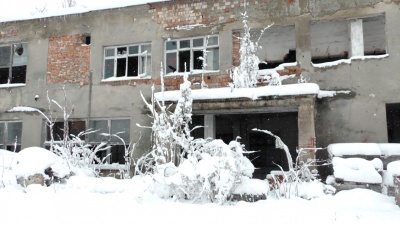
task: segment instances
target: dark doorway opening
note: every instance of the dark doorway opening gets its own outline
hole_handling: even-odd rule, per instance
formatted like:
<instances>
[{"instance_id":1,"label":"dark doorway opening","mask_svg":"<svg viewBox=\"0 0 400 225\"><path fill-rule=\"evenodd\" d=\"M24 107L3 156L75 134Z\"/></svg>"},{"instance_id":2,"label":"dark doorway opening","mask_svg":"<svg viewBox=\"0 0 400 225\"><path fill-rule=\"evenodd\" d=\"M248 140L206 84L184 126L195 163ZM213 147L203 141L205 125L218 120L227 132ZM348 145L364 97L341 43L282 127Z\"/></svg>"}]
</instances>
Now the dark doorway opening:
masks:
<instances>
[{"instance_id":1,"label":"dark doorway opening","mask_svg":"<svg viewBox=\"0 0 400 225\"><path fill-rule=\"evenodd\" d=\"M246 155L252 162L256 169L253 175L254 178L265 179L267 174L269 174L271 170L280 170L277 165L281 166L284 170L288 170L288 165L286 156L283 150L275 148L275 138L271 137L270 135L252 130L254 128L269 130L276 135L278 135L287 146L293 159L297 157L296 148L298 145L298 123L297 125L298 116L298 112L284 112L280 113L267 113L241 114L224 114L215 116L216 128L216 139L222 139L227 145L230 141L235 140L240 137L239 141L245 145L246 150L257 152Z\"/></svg>"},{"instance_id":2,"label":"dark doorway opening","mask_svg":"<svg viewBox=\"0 0 400 225\"><path fill-rule=\"evenodd\" d=\"M386 110L387 124L388 142L391 143L400 143L400 103L395 103L391 104L386 104Z\"/></svg>"}]
</instances>

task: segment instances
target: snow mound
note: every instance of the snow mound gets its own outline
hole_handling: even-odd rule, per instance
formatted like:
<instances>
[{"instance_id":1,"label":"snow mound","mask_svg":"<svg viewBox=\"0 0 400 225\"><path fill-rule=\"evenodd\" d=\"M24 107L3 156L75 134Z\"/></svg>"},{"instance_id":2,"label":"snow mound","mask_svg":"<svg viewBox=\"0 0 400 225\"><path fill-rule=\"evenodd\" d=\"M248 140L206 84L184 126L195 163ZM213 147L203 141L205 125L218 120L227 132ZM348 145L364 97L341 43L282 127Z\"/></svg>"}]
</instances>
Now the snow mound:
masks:
<instances>
[{"instance_id":1,"label":"snow mound","mask_svg":"<svg viewBox=\"0 0 400 225\"><path fill-rule=\"evenodd\" d=\"M342 179L345 181L365 183L373 183L378 184L382 183L382 176L378 173L377 169L381 171L383 166L381 159L375 159L371 161L359 158L351 158L345 159L338 157L334 157L332 160L334 175L337 178Z\"/></svg>"},{"instance_id":2,"label":"snow mound","mask_svg":"<svg viewBox=\"0 0 400 225\"><path fill-rule=\"evenodd\" d=\"M10 169L12 165L11 166L14 156L15 158L15 153L7 150L0 149L0 167L3 169Z\"/></svg>"},{"instance_id":3,"label":"snow mound","mask_svg":"<svg viewBox=\"0 0 400 225\"><path fill-rule=\"evenodd\" d=\"M44 174L44 172L47 168L51 168L55 176L62 178L70 174L70 170L69 170L67 165L63 164L63 160L58 156L51 152L43 148L37 147L30 147L22 150L15 155L13 166L13 171L17 177L22 177L26 178L31 175L38 174Z\"/></svg>"},{"instance_id":4,"label":"snow mound","mask_svg":"<svg viewBox=\"0 0 400 225\"><path fill-rule=\"evenodd\" d=\"M400 144L384 143L337 143L328 145L328 151L331 156L340 156L338 157L347 156L363 155L368 156L383 156L387 157L392 156L400 156Z\"/></svg>"},{"instance_id":5,"label":"snow mound","mask_svg":"<svg viewBox=\"0 0 400 225\"><path fill-rule=\"evenodd\" d=\"M400 176L400 159L399 161L395 161L388 164L387 167L388 172L394 176Z\"/></svg>"},{"instance_id":6,"label":"snow mound","mask_svg":"<svg viewBox=\"0 0 400 225\"><path fill-rule=\"evenodd\" d=\"M233 194L238 194L242 195L244 194L259 195L263 195L263 194L267 195L269 191L270 188L267 180L251 179L247 177L243 177L242 182L242 183L237 186L233 192Z\"/></svg>"}]
</instances>

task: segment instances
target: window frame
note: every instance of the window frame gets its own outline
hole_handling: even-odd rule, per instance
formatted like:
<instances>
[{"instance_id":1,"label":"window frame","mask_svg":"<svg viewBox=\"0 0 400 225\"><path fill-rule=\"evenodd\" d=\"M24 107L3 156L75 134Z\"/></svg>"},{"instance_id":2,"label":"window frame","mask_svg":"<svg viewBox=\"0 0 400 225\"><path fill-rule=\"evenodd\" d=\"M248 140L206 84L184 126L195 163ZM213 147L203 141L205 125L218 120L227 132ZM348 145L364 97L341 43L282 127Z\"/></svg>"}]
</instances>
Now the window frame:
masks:
<instances>
[{"instance_id":1,"label":"window frame","mask_svg":"<svg viewBox=\"0 0 400 225\"><path fill-rule=\"evenodd\" d=\"M108 131L101 133L107 133L111 136L105 136L107 140L103 141L98 141L96 140L92 141L91 138L92 136L95 140L97 138L93 136L95 134L94 133L87 135L87 143L94 147L102 143L106 142L109 147L108 149L103 151L98 154L97 154L102 161L105 156L111 155L104 161L108 164L117 163L121 165L123 165L119 162L115 162L117 161L113 159L115 157L117 160L122 157L120 156L118 157L113 156L113 151L111 151L117 149L119 153L120 152L120 148L124 146L124 149L128 147L130 143L130 136L131 131L130 122L131 122L130 118L94 118L96 119L91 119L88 121L88 125L89 129L92 129L91 125L90 125L92 121L107 121L107 129ZM129 130L128 137L127 137L129 140L124 140L122 141L118 139L113 139L112 134L112 122L115 121L123 121L121 120L125 120L129 121L129 125L126 127L130 129Z\"/></svg>"},{"instance_id":2,"label":"window frame","mask_svg":"<svg viewBox=\"0 0 400 225\"><path fill-rule=\"evenodd\" d=\"M0 85L3 84L26 84L27 67L28 61L28 43L26 42L17 42L13 43L5 44L0 44L0 48L7 47L9 47L10 51L9 60L7 64L5 65L1 65L0 63L0 69L8 69L8 78L6 83L1 81L2 78L0 76ZM16 67L25 67L24 70L23 78L24 82L13 82L13 68L16 69ZM20 55L16 52L18 48L18 46L21 46L23 50ZM21 57L22 61L15 60L16 56L15 55L19 56L23 55L25 56Z\"/></svg>"},{"instance_id":3,"label":"window frame","mask_svg":"<svg viewBox=\"0 0 400 225\"><path fill-rule=\"evenodd\" d=\"M144 43L140 43L127 45L109 46L103 48L103 79L106 80L111 78L118 79L128 79L126 78L133 79L142 78L147 76L151 76L152 72L152 45L149 41ZM130 76L128 73L129 69L129 57L138 57L137 70L137 75ZM118 76L118 59L125 59L125 72L124 76ZM113 72L112 76L106 77L106 69L107 65L106 61L114 59L113 66ZM129 51L130 47L138 47L138 53L130 53ZM118 54L118 49L126 47L126 53ZM107 56L107 50L113 50L113 56ZM143 69L140 68L144 68L144 72L140 73ZM147 48L147 50L142 50L143 48Z\"/></svg>"},{"instance_id":4,"label":"window frame","mask_svg":"<svg viewBox=\"0 0 400 225\"><path fill-rule=\"evenodd\" d=\"M3 124L3 134L0 133L0 149L6 149L4 150L14 151L14 146L16 143L16 147L15 152L19 152L21 149L22 138L23 122L21 121L0 121L0 124ZM16 124L14 123L19 123L21 126L19 137L17 140L17 142L9 142L9 134L10 124Z\"/></svg>"},{"instance_id":5,"label":"window frame","mask_svg":"<svg viewBox=\"0 0 400 225\"><path fill-rule=\"evenodd\" d=\"M213 72L220 72L220 58L219 54L220 50L220 44L219 35L207 35L209 36L204 36L188 37L176 39L169 39L164 42L164 66L165 64L164 72L167 74L179 73L183 73L186 71L180 71L181 66L179 62L180 62L179 57L179 52L190 51L190 62L189 68L187 68L186 72L204 72L208 73ZM207 54L204 58L204 52L210 52L209 49L218 49L218 68L213 68L209 69L207 68L203 68L205 62L207 64ZM194 69L195 61L194 52L202 50L204 59L202 63L201 69ZM175 66L176 70L171 72L169 67L167 54L175 53ZM197 40L202 38L203 42L202 46L194 46L194 40ZM176 42L176 48L168 50L168 43L173 43L171 42ZM189 47L181 47L181 41L190 41ZM208 41L212 38L217 38L217 44L212 44ZM207 67L211 67L208 64Z\"/></svg>"}]
</instances>

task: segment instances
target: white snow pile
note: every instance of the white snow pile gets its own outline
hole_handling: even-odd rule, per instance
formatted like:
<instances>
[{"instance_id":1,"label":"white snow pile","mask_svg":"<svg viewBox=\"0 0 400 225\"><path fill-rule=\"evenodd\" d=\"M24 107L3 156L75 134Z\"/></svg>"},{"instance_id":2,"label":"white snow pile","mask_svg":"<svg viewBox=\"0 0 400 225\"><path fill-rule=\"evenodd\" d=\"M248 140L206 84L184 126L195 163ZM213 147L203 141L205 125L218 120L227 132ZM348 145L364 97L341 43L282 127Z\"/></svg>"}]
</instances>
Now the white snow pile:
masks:
<instances>
[{"instance_id":1,"label":"white snow pile","mask_svg":"<svg viewBox=\"0 0 400 225\"><path fill-rule=\"evenodd\" d=\"M396 161L389 163L387 166L387 170L391 175L396 176L400 176L400 161Z\"/></svg>"},{"instance_id":2,"label":"white snow pile","mask_svg":"<svg viewBox=\"0 0 400 225\"><path fill-rule=\"evenodd\" d=\"M10 169L12 166L12 161L14 160L15 154L16 153L7 150L1 149L0 150L0 168L3 169Z\"/></svg>"},{"instance_id":3,"label":"white snow pile","mask_svg":"<svg viewBox=\"0 0 400 225\"><path fill-rule=\"evenodd\" d=\"M240 184L234 189L233 194L237 194L242 195L246 194L253 195L267 195L269 191L270 187L269 188L268 180L252 179L248 177L243 177L243 178Z\"/></svg>"},{"instance_id":4,"label":"white snow pile","mask_svg":"<svg viewBox=\"0 0 400 225\"><path fill-rule=\"evenodd\" d=\"M338 157L347 156L363 155L368 156L382 156L386 157L391 156L400 156L400 144L378 143L336 143L328 145L328 151L331 156L340 156Z\"/></svg>"},{"instance_id":5,"label":"white snow pile","mask_svg":"<svg viewBox=\"0 0 400 225\"><path fill-rule=\"evenodd\" d=\"M332 162L335 177L341 179L345 181L365 183L371 183L378 184L382 183L382 178L378 171L381 171L383 167L383 164L381 160L376 158L370 161L360 158L349 158L345 159L338 157L333 157Z\"/></svg>"},{"instance_id":6,"label":"white snow pile","mask_svg":"<svg viewBox=\"0 0 400 225\"><path fill-rule=\"evenodd\" d=\"M12 167L12 170L17 177L24 177L26 178L31 175L38 174L43 174L45 177L44 171L50 167L55 176L62 178L70 174L70 171L68 167L63 161L60 157L49 151L43 148L37 147L30 147L26 148L15 154L15 161Z\"/></svg>"}]
</instances>

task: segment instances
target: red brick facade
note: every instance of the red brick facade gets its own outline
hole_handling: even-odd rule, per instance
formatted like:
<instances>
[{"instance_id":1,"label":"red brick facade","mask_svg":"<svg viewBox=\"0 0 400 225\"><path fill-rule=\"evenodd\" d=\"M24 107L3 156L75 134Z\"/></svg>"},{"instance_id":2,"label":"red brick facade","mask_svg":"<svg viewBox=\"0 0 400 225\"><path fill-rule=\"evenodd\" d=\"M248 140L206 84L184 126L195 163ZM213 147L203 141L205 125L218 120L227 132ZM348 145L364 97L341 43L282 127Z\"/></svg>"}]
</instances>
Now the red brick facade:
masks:
<instances>
[{"instance_id":1,"label":"red brick facade","mask_svg":"<svg viewBox=\"0 0 400 225\"><path fill-rule=\"evenodd\" d=\"M69 35L71 36L55 37L51 37L49 40L48 54L47 77L47 84L69 84L74 83L82 85L87 85L89 80L90 60L90 46L86 45L83 45L82 35Z\"/></svg>"}]
</instances>

